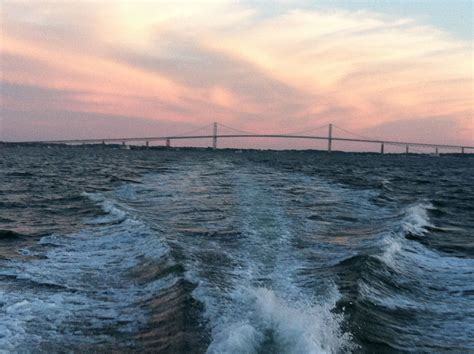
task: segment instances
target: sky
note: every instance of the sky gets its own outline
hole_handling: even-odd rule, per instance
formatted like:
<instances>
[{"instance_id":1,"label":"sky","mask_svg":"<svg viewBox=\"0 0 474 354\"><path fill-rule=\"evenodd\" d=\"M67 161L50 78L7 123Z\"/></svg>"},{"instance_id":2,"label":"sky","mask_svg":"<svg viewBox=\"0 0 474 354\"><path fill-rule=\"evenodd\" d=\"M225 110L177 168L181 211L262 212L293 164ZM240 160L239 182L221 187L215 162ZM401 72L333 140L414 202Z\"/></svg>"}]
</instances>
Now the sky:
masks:
<instances>
[{"instance_id":1,"label":"sky","mask_svg":"<svg viewBox=\"0 0 474 354\"><path fill-rule=\"evenodd\" d=\"M5 141L152 136L176 134L217 121L239 129L261 133L281 133L307 130L332 123L351 132L373 138L468 145L474 145L473 48L473 5L471 1L257 1L140 1L49 1L1 1L0 6L0 62L1 66L0 139ZM287 143L262 141L255 146L289 147ZM349 136L344 131L338 130L339 136Z\"/></svg>"}]
</instances>

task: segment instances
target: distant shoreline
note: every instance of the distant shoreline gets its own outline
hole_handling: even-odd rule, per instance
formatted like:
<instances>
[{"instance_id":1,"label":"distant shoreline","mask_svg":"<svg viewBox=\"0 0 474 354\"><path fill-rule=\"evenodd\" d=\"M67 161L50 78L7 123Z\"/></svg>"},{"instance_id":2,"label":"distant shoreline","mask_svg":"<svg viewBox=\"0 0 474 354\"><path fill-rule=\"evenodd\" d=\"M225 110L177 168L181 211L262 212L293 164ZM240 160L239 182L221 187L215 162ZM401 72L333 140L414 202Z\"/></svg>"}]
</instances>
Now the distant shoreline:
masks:
<instances>
[{"instance_id":1,"label":"distant shoreline","mask_svg":"<svg viewBox=\"0 0 474 354\"><path fill-rule=\"evenodd\" d=\"M117 144L71 144L57 143L17 142L5 142L0 141L0 148L16 148L20 147L27 148L33 148L37 147L44 148L86 149L111 150L138 150L173 151L213 151L213 147L174 147L158 146L132 145L127 145ZM237 153L268 152L293 152L304 153L336 154L378 155L407 155L413 156L424 155L436 157L437 155L427 152L412 152L408 153L402 152L387 152L380 154L380 152L366 151L346 151L334 150L330 153L326 150L320 149L268 149L246 148L218 148L217 151L227 151ZM473 153L459 153L455 152L451 153L441 152L438 156L445 156L443 155L469 157L474 155Z\"/></svg>"}]
</instances>

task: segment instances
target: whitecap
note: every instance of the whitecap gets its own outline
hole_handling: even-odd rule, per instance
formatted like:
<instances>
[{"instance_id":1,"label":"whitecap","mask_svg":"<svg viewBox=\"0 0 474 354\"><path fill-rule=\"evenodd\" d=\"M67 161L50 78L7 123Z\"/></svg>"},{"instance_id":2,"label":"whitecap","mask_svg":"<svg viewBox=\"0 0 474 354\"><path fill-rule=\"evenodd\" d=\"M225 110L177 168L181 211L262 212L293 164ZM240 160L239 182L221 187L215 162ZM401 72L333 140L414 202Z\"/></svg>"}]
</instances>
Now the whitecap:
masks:
<instances>
[{"instance_id":1,"label":"whitecap","mask_svg":"<svg viewBox=\"0 0 474 354\"><path fill-rule=\"evenodd\" d=\"M116 338L107 338L107 328L112 327L120 333L133 332L146 323L148 316L147 309L139 305L144 300L175 284L178 278L171 274L144 284L138 284L128 281L127 274L137 266L144 257L155 259L163 259L169 251L167 246L161 242L159 235L144 223L131 217L118 224L97 225L69 235L51 235L42 237L39 243L45 247L45 257L26 262L12 261L2 263L0 275L14 276L16 280L10 287L0 288L0 316L2 320L0 326L0 348L11 351L21 351L45 343L53 346L63 342L73 346L80 343L98 344L116 341ZM112 205L112 212L120 209L111 202L100 196L93 196L102 205ZM45 286L31 286L27 284L36 284Z\"/></svg>"},{"instance_id":2,"label":"whitecap","mask_svg":"<svg viewBox=\"0 0 474 354\"><path fill-rule=\"evenodd\" d=\"M223 308L211 310L210 315L215 324L212 335L213 340L208 349L208 353L254 353L266 350L265 343L273 342L281 353L333 353L352 350L356 347L352 342L352 337L349 333L342 330L343 315L334 312L335 305L341 294L334 289L329 297L324 299L292 301L286 299L282 294L278 294L272 289L261 287L251 287L249 288L240 288L231 294L232 301ZM205 304L207 299L201 297Z\"/></svg>"},{"instance_id":3,"label":"whitecap","mask_svg":"<svg viewBox=\"0 0 474 354\"><path fill-rule=\"evenodd\" d=\"M85 224L91 225L98 224L116 223L124 221L128 216L127 212L121 208L114 202L105 198L102 194L98 193L90 193L84 192L80 194L88 198L100 206L107 215L94 218L86 221Z\"/></svg>"},{"instance_id":4,"label":"whitecap","mask_svg":"<svg viewBox=\"0 0 474 354\"><path fill-rule=\"evenodd\" d=\"M434 209L434 207L431 203L427 202L422 202L411 206L406 209L404 217L402 221L402 228L405 233L411 233L417 235L424 235L427 231L427 227L433 227L428 214L428 210Z\"/></svg>"}]
</instances>

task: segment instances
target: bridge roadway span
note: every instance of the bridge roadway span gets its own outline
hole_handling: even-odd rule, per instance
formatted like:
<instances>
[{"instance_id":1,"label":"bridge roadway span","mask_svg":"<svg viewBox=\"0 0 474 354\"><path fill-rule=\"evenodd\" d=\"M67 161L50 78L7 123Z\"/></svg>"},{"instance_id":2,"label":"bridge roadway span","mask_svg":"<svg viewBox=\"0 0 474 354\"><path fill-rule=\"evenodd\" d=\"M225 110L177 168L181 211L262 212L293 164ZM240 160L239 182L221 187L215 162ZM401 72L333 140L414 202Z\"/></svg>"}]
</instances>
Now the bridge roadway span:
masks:
<instances>
[{"instance_id":1,"label":"bridge roadway span","mask_svg":"<svg viewBox=\"0 0 474 354\"><path fill-rule=\"evenodd\" d=\"M297 139L309 139L316 140L337 141L355 142L381 144L383 154L383 145L401 146L426 147L461 150L463 153L465 149L470 149L474 150L474 146L468 146L441 144L422 143L384 140L377 140L354 138L331 137L325 136L275 134L218 134L216 135L208 134L206 135L172 136L148 137L124 138L89 139L58 140L44 141L37 141L37 143L74 144L97 143L114 143L137 142L141 141L145 142L156 141L166 141L168 146L171 140L200 139L242 138L274 138Z\"/></svg>"}]
</instances>

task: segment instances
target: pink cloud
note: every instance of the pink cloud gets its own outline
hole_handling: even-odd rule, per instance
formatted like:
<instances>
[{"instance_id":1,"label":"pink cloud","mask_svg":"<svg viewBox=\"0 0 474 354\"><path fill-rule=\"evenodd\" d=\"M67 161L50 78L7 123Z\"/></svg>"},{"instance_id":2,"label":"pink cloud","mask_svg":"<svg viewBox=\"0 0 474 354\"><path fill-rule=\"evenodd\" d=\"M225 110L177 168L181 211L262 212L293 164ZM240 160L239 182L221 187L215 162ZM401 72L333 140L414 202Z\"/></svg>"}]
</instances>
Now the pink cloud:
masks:
<instances>
[{"instance_id":1,"label":"pink cloud","mask_svg":"<svg viewBox=\"0 0 474 354\"><path fill-rule=\"evenodd\" d=\"M145 119L175 123L178 128L184 123L195 126L217 120L246 130L279 132L307 129L332 122L367 135L380 135L389 139L399 138L426 139L425 131L433 141L473 145L472 45L467 41L455 38L433 27L421 26L411 19L389 17L367 12L290 10L282 14L262 17L257 8L232 2L208 3L183 8L170 3L119 4L106 3L74 5L74 10L60 4L40 6L10 3L3 7L9 16L3 15L1 58L3 90L2 110L23 112L37 123L60 114L80 113L73 119L84 119L83 124L93 125L93 115L120 117L123 135L129 131L122 119L138 122ZM19 125L17 131L8 133L16 137L31 135L25 125ZM404 126L426 126L425 130L404 130ZM12 114L4 115L4 120L14 119ZM56 92L56 96L47 96L44 92ZM28 90L28 100L21 99ZM46 129L44 139L50 138Z\"/></svg>"}]
</instances>

